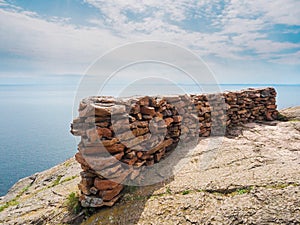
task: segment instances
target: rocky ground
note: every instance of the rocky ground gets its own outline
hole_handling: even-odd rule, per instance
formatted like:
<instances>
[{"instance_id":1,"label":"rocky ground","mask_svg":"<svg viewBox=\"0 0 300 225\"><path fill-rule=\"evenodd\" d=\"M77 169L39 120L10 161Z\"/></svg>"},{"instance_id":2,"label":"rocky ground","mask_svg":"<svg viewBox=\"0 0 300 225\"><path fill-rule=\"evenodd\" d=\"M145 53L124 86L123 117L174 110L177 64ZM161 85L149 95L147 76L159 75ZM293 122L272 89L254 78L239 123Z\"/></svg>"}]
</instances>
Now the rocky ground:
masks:
<instances>
[{"instance_id":1,"label":"rocky ground","mask_svg":"<svg viewBox=\"0 0 300 225\"><path fill-rule=\"evenodd\" d=\"M300 107L281 111L291 120L287 122L275 122L247 124L231 132L231 137L218 137L203 139L200 143L188 156L184 165L176 175L164 183L149 187L139 188L128 187L119 203L111 208L103 208L86 220L83 224L300 224ZM78 165L72 158L64 163L48 170L24 179L20 181L10 190L8 194L0 199L0 224L61 224L70 220L70 216L65 203L69 194L77 191L78 176L80 169Z\"/></svg>"},{"instance_id":2,"label":"rocky ground","mask_svg":"<svg viewBox=\"0 0 300 225\"><path fill-rule=\"evenodd\" d=\"M60 224L62 220L68 213L67 207L65 203L68 195L73 192L77 192L77 185L80 180L79 175L81 169L78 163L74 159L70 159L65 162L50 169L33 175L29 177L24 178L16 183L9 191L8 194L0 198L0 224Z\"/></svg>"}]
</instances>

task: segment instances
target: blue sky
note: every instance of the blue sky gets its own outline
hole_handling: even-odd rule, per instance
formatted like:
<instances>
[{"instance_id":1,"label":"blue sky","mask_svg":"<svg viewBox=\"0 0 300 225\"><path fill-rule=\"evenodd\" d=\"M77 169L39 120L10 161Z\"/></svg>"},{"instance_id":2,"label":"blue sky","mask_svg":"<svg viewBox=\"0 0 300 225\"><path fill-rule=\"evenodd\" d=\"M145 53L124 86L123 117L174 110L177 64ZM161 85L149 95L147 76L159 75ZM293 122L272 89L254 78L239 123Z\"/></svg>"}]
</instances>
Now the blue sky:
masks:
<instances>
[{"instance_id":1,"label":"blue sky","mask_svg":"<svg viewBox=\"0 0 300 225\"><path fill-rule=\"evenodd\" d=\"M273 83L300 84L300 0L207 0L195 1L189 0L165 1L150 0L144 1L130 0L126 1L78 0L0 0L0 74L1 82L7 82L14 78L20 79L43 76L54 76L83 75L88 67L96 59L111 49L135 41L154 40L171 42L191 50L204 60L215 73L217 81L221 83Z\"/></svg>"}]
</instances>

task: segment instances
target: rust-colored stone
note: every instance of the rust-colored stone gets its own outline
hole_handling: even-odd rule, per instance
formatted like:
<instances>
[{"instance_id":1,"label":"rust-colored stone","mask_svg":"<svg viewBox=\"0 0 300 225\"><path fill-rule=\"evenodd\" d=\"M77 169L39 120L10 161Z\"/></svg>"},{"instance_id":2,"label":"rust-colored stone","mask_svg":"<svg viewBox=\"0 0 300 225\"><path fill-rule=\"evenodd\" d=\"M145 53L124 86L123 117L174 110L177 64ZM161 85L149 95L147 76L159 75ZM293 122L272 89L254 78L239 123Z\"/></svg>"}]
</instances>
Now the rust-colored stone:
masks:
<instances>
[{"instance_id":1,"label":"rust-colored stone","mask_svg":"<svg viewBox=\"0 0 300 225\"><path fill-rule=\"evenodd\" d=\"M127 164L131 166L132 165L139 159L136 157L134 157L130 159L123 159L122 161Z\"/></svg>"},{"instance_id":2,"label":"rust-colored stone","mask_svg":"<svg viewBox=\"0 0 300 225\"><path fill-rule=\"evenodd\" d=\"M170 145L173 143L172 139L168 139L166 140L165 140L159 144L155 147L151 149L146 152L149 156L150 155Z\"/></svg>"},{"instance_id":3,"label":"rust-colored stone","mask_svg":"<svg viewBox=\"0 0 300 225\"><path fill-rule=\"evenodd\" d=\"M146 96L144 97L140 99L139 99L138 103L140 104L138 105L145 106L149 106L149 98L150 97Z\"/></svg>"},{"instance_id":4,"label":"rust-colored stone","mask_svg":"<svg viewBox=\"0 0 300 225\"><path fill-rule=\"evenodd\" d=\"M133 129L132 132L135 136L140 136L145 134L149 132L149 128L136 128L138 129Z\"/></svg>"},{"instance_id":5,"label":"rust-colored stone","mask_svg":"<svg viewBox=\"0 0 300 225\"><path fill-rule=\"evenodd\" d=\"M111 190L100 191L98 195L104 200L102 201L109 201L113 199L115 197L122 191L123 187L123 185L119 184L118 186Z\"/></svg>"},{"instance_id":6,"label":"rust-colored stone","mask_svg":"<svg viewBox=\"0 0 300 225\"><path fill-rule=\"evenodd\" d=\"M166 125L168 126L174 121L173 118L172 118L168 117L170 118L165 118L164 120Z\"/></svg>"},{"instance_id":7,"label":"rust-colored stone","mask_svg":"<svg viewBox=\"0 0 300 225\"><path fill-rule=\"evenodd\" d=\"M165 153L165 149L163 149L163 150L155 154L154 158L155 160L155 162L159 162L164 155Z\"/></svg>"},{"instance_id":8,"label":"rust-colored stone","mask_svg":"<svg viewBox=\"0 0 300 225\"><path fill-rule=\"evenodd\" d=\"M178 116L173 116L173 119L175 123L178 123L182 121L182 116L176 115Z\"/></svg>"},{"instance_id":9,"label":"rust-colored stone","mask_svg":"<svg viewBox=\"0 0 300 225\"><path fill-rule=\"evenodd\" d=\"M143 114L150 115L150 116L154 116L156 114L155 109L154 107L143 106L140 108L140 112Z\"/></svg>"},{"instance_id":10,"label":"rust-colored stone","mask_svg":"<svg viewBox=\"0 0 300 225\"><path fill-rule=\"evenodd\" d=\"M105 180L97 178L96 178L94 182L94 186L99 190L102 191L106 190L110 190L116 188L119 184L113 181L109 180Z\"/></svg>"},{"instance_id":11,"label":"rust-colored stone","mask_svg":"<svg viewBox=\"0 0 300 225\"><path fill-rule=\"evenodd\" d=\"M278 107L275 105L269 105L268 104L267 109L276 109Z\"/></svg>"},{"instance_id":12,"label":"rust-colored stone","mask_svg":"<svg viewBox=\"0 0 300 225\"><path fill-rule=\"evenodd\" d=\"M99 136L100 137L105 137L109 138L112 137L112 131L110 129L106 128L100 128L100 127L96 129L97 133Z\"/></svg>"},{"instance_id":13,"label":"rust-colored stone","mask_svg":"<svg viewBox=\"0 0 300 225\"><path fill-rule=\"evenodd\" d=\"M141 158L143 156L143 152L137 152L136 154L138 158Z\"/></svg>"},{"instance_id":14,"label":"rust-colored stone","mask_svg":"<svg viewBox=\"0 0 300 225\"><path fill-rule=\"evenodd\" d=\"M81 183L80 183L77 185L80 191L85 195L90 195L91 193L89 189L90 189L89 186L86 186Z\"/></svg>"},{"instance_id":15,"label":"rust-colored stone","mask_svg":"<svg viewBox=\"0 0 300 225\"><path fill-rule=\"evenodd\" d=\"M110 140L101 140L102 143L104 147L112 146L113 145L119 142L117 138L114 138Z\"/></svg>"}]
</instances>

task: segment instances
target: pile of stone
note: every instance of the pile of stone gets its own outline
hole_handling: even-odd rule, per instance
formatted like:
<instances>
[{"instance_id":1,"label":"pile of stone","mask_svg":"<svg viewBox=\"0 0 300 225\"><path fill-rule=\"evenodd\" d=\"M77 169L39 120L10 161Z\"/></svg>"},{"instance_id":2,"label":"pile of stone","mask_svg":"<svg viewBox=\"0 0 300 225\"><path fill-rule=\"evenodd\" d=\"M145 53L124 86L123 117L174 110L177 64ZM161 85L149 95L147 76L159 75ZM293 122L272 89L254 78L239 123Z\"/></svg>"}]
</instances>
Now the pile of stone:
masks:
<instances>
[{"instance_id":1,"label":"pile of stone","mask_svg":"<svg viewBox=\"0 0 300 225\"><path fill-rule=\"evenodd\" d=\"M117 99L110 97L90 97L81 101L79 108L79 117L73 120L71 127L72 134L81 137L76 156L76 160L80 163L83 170L81 174L81 181L78 186L82 194L80 198L82 206L89 207L111 206L119 199L125 180L143 179L138 168L149 167L161 161L177 146L180 141L187 143L191 142L199 137L207 137L211 135L224 135L227 128L242 123L266 120L273 120L277 118L276 101L276 90L271 88L251 89L235 92L227 92L220 94L164 96L148 97L150 96L125 99Z\"/></svg>"},{"instance_id":2,"label":"pile of stone","mask_svg":"<svg viewBox=\"0 0 300 225\"><path fill-rule=\"evenodd\" d=\"M263 120L271 121L277 119L278 114L276 102L276 92L274 88L267 88L263 89L249 89L244 91L234 92L228 92L224 93L225 100L229 107L227 111L228 125L235 125L241 123L251 122L256 121L265 121Z\"/></svg>"}]
</instances>

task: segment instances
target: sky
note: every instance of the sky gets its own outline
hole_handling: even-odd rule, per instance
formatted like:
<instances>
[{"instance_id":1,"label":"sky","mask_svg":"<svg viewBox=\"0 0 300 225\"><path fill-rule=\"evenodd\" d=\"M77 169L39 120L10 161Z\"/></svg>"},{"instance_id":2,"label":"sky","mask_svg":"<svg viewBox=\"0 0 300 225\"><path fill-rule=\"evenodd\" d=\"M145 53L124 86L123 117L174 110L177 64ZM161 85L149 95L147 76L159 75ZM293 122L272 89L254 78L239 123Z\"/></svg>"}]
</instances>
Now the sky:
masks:
<instances>
[{"instance_id":1,"label":"sky","mask_svg":"<svg viewBox=\"0 0 300 225\"><path fill-rule=\"evenodd\" d=\"M26 82L34 77L67 77L82 76L96 59L115 48L132 42L152 40L169 42L190 50L202 59L214 73L219 83L247 83L254 84L258 83L277 84L300 84L300 0L202 0L198 1L188 0L138 0L117 1L97 0L0 0L0 83Z\"/></svg>"}]
</instances>

